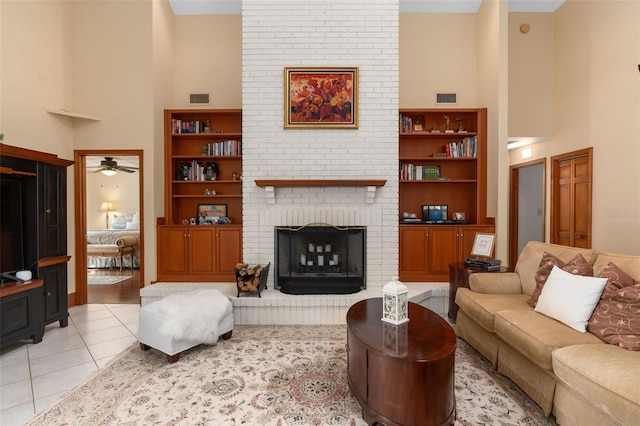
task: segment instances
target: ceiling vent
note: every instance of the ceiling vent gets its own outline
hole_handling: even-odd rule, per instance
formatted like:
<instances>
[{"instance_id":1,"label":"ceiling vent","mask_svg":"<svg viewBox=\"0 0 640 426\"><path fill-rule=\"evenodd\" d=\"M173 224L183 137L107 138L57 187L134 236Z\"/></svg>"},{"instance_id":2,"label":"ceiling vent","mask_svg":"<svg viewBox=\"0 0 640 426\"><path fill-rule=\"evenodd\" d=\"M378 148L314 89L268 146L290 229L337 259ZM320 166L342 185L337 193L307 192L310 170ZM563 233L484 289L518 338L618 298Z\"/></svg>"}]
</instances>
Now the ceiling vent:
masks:
<instances>
[{"instance_id":1,"label":"ceiling vent","mask_svg":"<svg viewBox=\"0 0 640 426\"><path fill-rule=\"evenodd\" d=\"M189 105L210 105L210 96L207 92L206 94L189 94Z\"/></svg>"},{"instance_id":2,"label":"ceiling vent","mask_svg":"<svg viewBox=\"0 0 640 426\"><path fill-rule=\"evenodd\" d=\"M457 93L448 92L446 93L436 93L436 104L443 104L450 105L457 104Z\"/></svg>"}]
</instances>

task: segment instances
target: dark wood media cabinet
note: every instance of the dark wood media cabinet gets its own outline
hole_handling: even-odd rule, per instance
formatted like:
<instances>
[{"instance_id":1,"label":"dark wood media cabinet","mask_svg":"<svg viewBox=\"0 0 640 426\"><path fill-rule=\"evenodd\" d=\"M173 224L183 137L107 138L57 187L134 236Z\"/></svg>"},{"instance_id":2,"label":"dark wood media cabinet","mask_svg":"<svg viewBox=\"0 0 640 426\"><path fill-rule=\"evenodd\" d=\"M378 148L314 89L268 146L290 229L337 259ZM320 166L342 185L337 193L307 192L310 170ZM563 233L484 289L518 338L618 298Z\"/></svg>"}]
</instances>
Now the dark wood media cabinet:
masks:
<instances>
[{"instance_id":1,"label":"dark wood media cabinet","mask_svg":"<svg viewBox=\"0 0 640 426\"><path fill-rule=\"evenodd\" d=\"M33 339L33 343L41 342L44 334L44 309L43 288L44 280L38 279L25 283L9 282L0 284L0 314L1 346L5 347L21 339Z\"/></svg>"},{"instance_id":2,"label":"dark wood media cabinet","mask_svg":"<svg viewBox=\"0 0 640 426\"><path fill-rule=\"evenodd\" d=\"M437 314L415 303L409 303L409 322L399 326L382 322L382 298L374 298L361 301L352 306L347 313L348 383L351 391L362 407L363 418L369 425L382 424L388 426L409 426L450 425L455 421L454 359L457 343L455 334L451 326Z\"/></svg>"}]
</instances>

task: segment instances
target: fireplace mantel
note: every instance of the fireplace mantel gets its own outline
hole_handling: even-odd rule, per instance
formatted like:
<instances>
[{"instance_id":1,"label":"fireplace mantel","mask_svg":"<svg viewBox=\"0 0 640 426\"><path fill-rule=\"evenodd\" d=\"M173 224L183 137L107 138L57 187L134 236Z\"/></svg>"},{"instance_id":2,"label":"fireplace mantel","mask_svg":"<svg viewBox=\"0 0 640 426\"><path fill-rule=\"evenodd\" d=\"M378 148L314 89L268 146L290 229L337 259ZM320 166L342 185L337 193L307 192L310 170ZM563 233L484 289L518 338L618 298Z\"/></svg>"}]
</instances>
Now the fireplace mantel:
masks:
<instances>
[{"instance_id":1,"label":"fireplace mantel","mask_svg":"<svg viewBox=\"0 0 640 426\"><path fill-rule=\"evenodd\" d=\"M292 187L367 187L366 203L373 203L375 198L376 188L384 186L387 180L373 180L336 179L332 180L318 179L314 180L302 179L296 179L294 180L255 180L256 185L264 188L268 203L275 203L275 188Z\"/></svg>"}]
</instances>

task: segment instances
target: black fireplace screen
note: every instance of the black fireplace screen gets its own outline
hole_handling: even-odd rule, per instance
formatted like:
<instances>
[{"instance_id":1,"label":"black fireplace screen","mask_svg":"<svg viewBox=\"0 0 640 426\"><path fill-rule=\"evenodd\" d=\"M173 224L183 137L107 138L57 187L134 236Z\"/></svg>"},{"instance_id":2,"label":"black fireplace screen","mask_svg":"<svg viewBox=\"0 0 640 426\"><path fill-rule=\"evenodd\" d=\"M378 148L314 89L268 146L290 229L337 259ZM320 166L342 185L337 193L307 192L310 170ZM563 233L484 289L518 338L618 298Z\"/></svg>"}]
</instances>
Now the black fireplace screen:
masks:
<instances>
[{"instance_id":1,"label":"black fireplace screen","mask_svg":"<svg viewBox=\"0 0 640 426\"><path fill-rule=\"evenodd\" d=\"M346 294L355 293L365 288L366 227L305 226L301 227L275 227L275 250L276 256L275 287L284 293L295 294Z\"/></svg>"}]
</instances>

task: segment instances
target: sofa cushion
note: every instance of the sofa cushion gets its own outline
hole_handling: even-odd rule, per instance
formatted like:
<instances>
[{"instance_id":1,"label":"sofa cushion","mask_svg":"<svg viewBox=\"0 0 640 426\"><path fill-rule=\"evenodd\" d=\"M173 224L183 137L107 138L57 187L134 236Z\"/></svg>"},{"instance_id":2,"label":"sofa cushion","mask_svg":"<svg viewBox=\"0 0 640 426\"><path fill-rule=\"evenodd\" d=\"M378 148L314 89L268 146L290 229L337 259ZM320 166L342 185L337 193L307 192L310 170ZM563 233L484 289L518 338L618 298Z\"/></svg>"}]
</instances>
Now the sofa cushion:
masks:
<instances>
[{"instance_id":1,"label":"sofa cushion","mask_svg":"<svg viewBox=\"0 0 640 426\"><path fill-rule=\"evenodd\" d=\"M578 345L565 347L554 351L552 357L553 370L558 379L574 392L590 403L598 410L608 414L611 418L619 420L623 424L636 424L640 416L640 393L636 378L640 377L640 353L625 350L615 346L603 344L604 345Z\"/></svg>"},{"instance_id":2,"label":"sofa cushion","mask_svg":"<svg viewBox=\"0 0 640 426\"><path fill-rule=\"evenodd\" d=\"M537 271L535 276L536 286L531 297L528 302L532 307L536 307L538 299L549 276L554 266L558 267L565 271L569 272L576 275L587 276L593 276L593 269L591 265L580 253L576 254L573 258L566 262L552 254L548 252L545 252L542 257Z\"/></svg>"},{"instance_id":3,"label":"sofa cushion","mask_svg":"<svg viewBox=\"0 0 640 426\"><path fill-rule=\"evenodd\" d=\"M600 251L597 253L597 257L593 265L595 274L597 274L603 270L609 263L614 263L627 274L636 281L640 283L640 256L633 256Z\"/></svg>"},{"instance_id":4,"label":"sofa cushion","mask_svg":"<svg viewBox=\"0 0 640 426\"><path fill-rule=\"evenodd\" d=\"M494 321L496 312L508 309L520 309L530 311L534 310L526 303L529 296L524 294L502 294L476 293L466 288L459 288L456 293L455 303L459 306L459 309L463 311L483 328L490 333L494 333Z\"/></svg>"},{"instance_id":5,"label":"sofa cushion","mask_svg":"<svg viewBox=\"0 0 640 426\"><path fill-rule=\"evenodd\" d=\"M540 260L545 251L553 253L557 257L566 263L579 253L592 264L594 250L590 249L578 248L552 244L535 241L529 241L520 254L514 269L514 271L520 276L522 288L522 292L527 294L532 295L536 287L535 274L539 267Z\"/></svg>"},{"instance_id":6,"label":"sofa cushion","mask_svg":"<svg viewBox=\"0 0 640 426\"><path fill-rule=\"evenodd\" d=\"M500 339L542 368L548 370L552 369L552 352L556 349L570 345L591 343L605 345L602 341L592 334L579 332L565 325L560 322L531 310L502 310L495 315L495 331Z\"/></svg>"},{"instance_id":7,"label":"sofa cushion","mask_svg":"<svg viewBox=\"0 0 640 426\"><path fill-rule=\"evenodd\" d=\"M554 266L543 288L534 310L555 319L580 332L586 332L587 323L600 299L604 288L607 282L606 278L582 276L572 274Z\"/></svg>"},{"instance_id":8,"label":"sofa cushion","mask_svg":"<svg viewBox=\"0 0 640 426\"><path fill-rule=\"evenodd\" d=\"M588 330L606 342L631 350L640 350L640 284L627 274L613 262L609 263L598 275L607 279L607 284L600 300L588 323Z\"/></svg>"}]
</instances>

